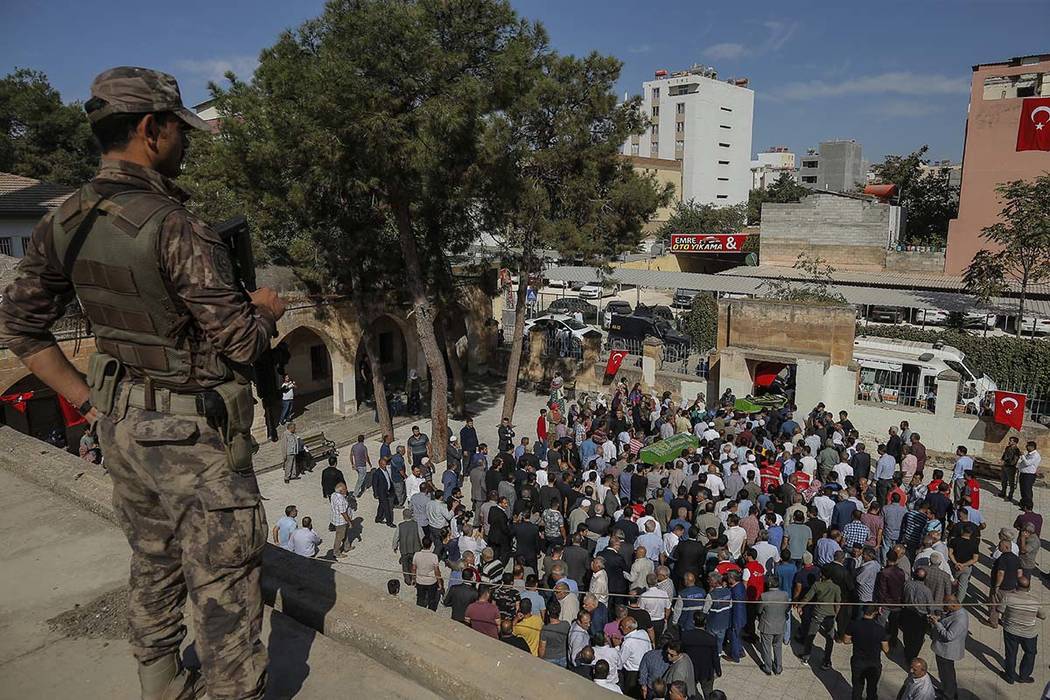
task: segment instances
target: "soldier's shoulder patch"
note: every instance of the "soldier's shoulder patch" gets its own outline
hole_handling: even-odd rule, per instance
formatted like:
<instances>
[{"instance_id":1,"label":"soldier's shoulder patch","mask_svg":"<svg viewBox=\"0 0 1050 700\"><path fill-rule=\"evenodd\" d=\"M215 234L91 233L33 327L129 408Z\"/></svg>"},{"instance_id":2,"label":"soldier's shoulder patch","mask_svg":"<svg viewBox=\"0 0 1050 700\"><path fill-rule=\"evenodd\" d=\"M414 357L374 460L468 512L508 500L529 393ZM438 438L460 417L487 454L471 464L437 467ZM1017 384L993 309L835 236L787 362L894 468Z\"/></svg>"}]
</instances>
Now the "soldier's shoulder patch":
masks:
<instances>
[{"instance_id":1,"label":"soldier's shoulder patch","mask_svg":"<svg viewBox=\"0 0 1050 700\"><path fill-rule=\"evenodd\" d=\"M221 243L212 246L212 257L215 270L220 279L226 284L232 286L236 284L236 278L234 273L232 261L228 247Z\"/></svg>"}]
</instances>

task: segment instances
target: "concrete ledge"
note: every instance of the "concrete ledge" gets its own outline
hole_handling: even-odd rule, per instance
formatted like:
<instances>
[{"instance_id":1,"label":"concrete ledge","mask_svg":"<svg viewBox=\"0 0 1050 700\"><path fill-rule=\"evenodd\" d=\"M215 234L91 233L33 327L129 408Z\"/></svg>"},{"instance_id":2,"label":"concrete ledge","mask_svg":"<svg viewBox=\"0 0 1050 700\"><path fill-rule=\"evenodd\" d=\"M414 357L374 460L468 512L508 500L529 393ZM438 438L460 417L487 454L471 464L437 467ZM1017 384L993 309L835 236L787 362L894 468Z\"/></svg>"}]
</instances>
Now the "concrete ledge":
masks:
<instances>
[{"instance_id":1,"label":"concrete ledge","mask_svg":"<svg viewBox=\"0 0 1050 700\"><path fill-rule=\"evenodd\" d=\"M265 602L294 620L351 647L388 668L392 674L406 677L441 696L465 700L534 698L541 695L556 700L613 694L582 678L449 620L447 616L421 609L353 577L334 571L330 562L300 557L268 543L264 552L262 584ZM0 467L66 498L111 522L117 522L112 505L112 487L109 477L100 467L6 427L0 427Z\"/></svg>"}]
</instances>

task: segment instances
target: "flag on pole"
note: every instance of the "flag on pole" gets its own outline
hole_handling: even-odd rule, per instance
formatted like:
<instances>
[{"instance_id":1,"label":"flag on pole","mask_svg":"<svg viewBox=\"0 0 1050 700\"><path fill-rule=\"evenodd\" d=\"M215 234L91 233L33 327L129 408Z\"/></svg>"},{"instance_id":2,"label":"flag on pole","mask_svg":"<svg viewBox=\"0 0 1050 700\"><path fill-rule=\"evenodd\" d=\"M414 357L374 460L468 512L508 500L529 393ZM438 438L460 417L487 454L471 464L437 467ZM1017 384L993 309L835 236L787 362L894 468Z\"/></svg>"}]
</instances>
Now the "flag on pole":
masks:
<instances>
[{"instance_id":1,"label":"flag on pole","mask_svg":"<svg viewBox=\"0 0 1050 700\"><path fill-rule=\"evenodd\" d=\"M1018 430L1022 428L1026 398L1025 394L995 390L994 421L1014 428Z\"/></svg>"},{"instance_id":2,"label":"flag on pole","mask_svg":"<svg viewBox=\"0 0 1050 700\"><path fill-rule=\"evenodd\" d=\"M613 350L610 352L605 371L605 375L615 375L624 360L629 353L625 350Z\"/></svg>"}]
</instances>

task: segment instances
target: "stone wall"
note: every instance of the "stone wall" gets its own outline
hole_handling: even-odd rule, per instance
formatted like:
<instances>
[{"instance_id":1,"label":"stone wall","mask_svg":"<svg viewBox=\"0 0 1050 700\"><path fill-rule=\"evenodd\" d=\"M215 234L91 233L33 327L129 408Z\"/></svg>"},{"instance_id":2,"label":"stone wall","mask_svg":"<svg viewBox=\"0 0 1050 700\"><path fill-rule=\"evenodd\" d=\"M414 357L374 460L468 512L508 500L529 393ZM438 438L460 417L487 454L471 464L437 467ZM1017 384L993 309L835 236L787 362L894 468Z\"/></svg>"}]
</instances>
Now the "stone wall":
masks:
<instances>
[{"instance_id":1,"label":"stone wall","mask_svg":"<svg viewBox=\"0 0 1050 700\"><path fill-rule=\"evenodd\" d=\"M890 249L885 252L885 269L890 271L930 273L940 274L944 272L945 258L945 251L932 252L898 251Z\"/></svg>"},{"instance_id":2,"label":"stone wall","mask_svg":"<svg viewBox=\"0 0 1050 700\"><path fill-rule=\"evenodd\" d=\"M852 270L882 270L885 264L885 252L888 244L891 218L890 206L863 199L823 193L814 193L797 203L763 203L760 245L760 259L764 265L793 265L800 252L823 258L837 268Z\"/></svg>"},{"instance_id":3,"label":"stone wall","mask_svg":"<svg viewBox=\"0 0 1050 700\"><path fill-rule=\"evenodd\" d=\"M825 357L834 365L848 365L852 358L855 329L855 311L850 307L802 305L759 299L724 299L718 301L719 314L717 346L719 351L731 346L745 349L764 350L777 353Z\"/></svg>"}]
</instances>

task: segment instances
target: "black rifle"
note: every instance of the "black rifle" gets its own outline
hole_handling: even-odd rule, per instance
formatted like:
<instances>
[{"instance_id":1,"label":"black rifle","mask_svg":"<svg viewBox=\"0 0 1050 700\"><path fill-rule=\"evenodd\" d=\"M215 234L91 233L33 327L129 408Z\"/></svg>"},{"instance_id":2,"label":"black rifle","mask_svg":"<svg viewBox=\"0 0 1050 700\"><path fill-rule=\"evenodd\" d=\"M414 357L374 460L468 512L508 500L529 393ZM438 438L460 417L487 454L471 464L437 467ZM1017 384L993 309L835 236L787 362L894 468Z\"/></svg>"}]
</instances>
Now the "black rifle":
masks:
<instances>
[{"instance_id":1,"label":"black rifle","mask_svg":"<svg viewBox=\"0 0 1050 700\"><path fill-rule=\"evenodd\" d=\"M256 272L249 225L243 215L238 215L214 226L214 230L223 238L229 250L234 276L247 298L257 289ZM279 397L277 371L279 356L283 349L268 348L253 364L252 373L257 392L265 408Z\"/></svg>"}]
</instances>

